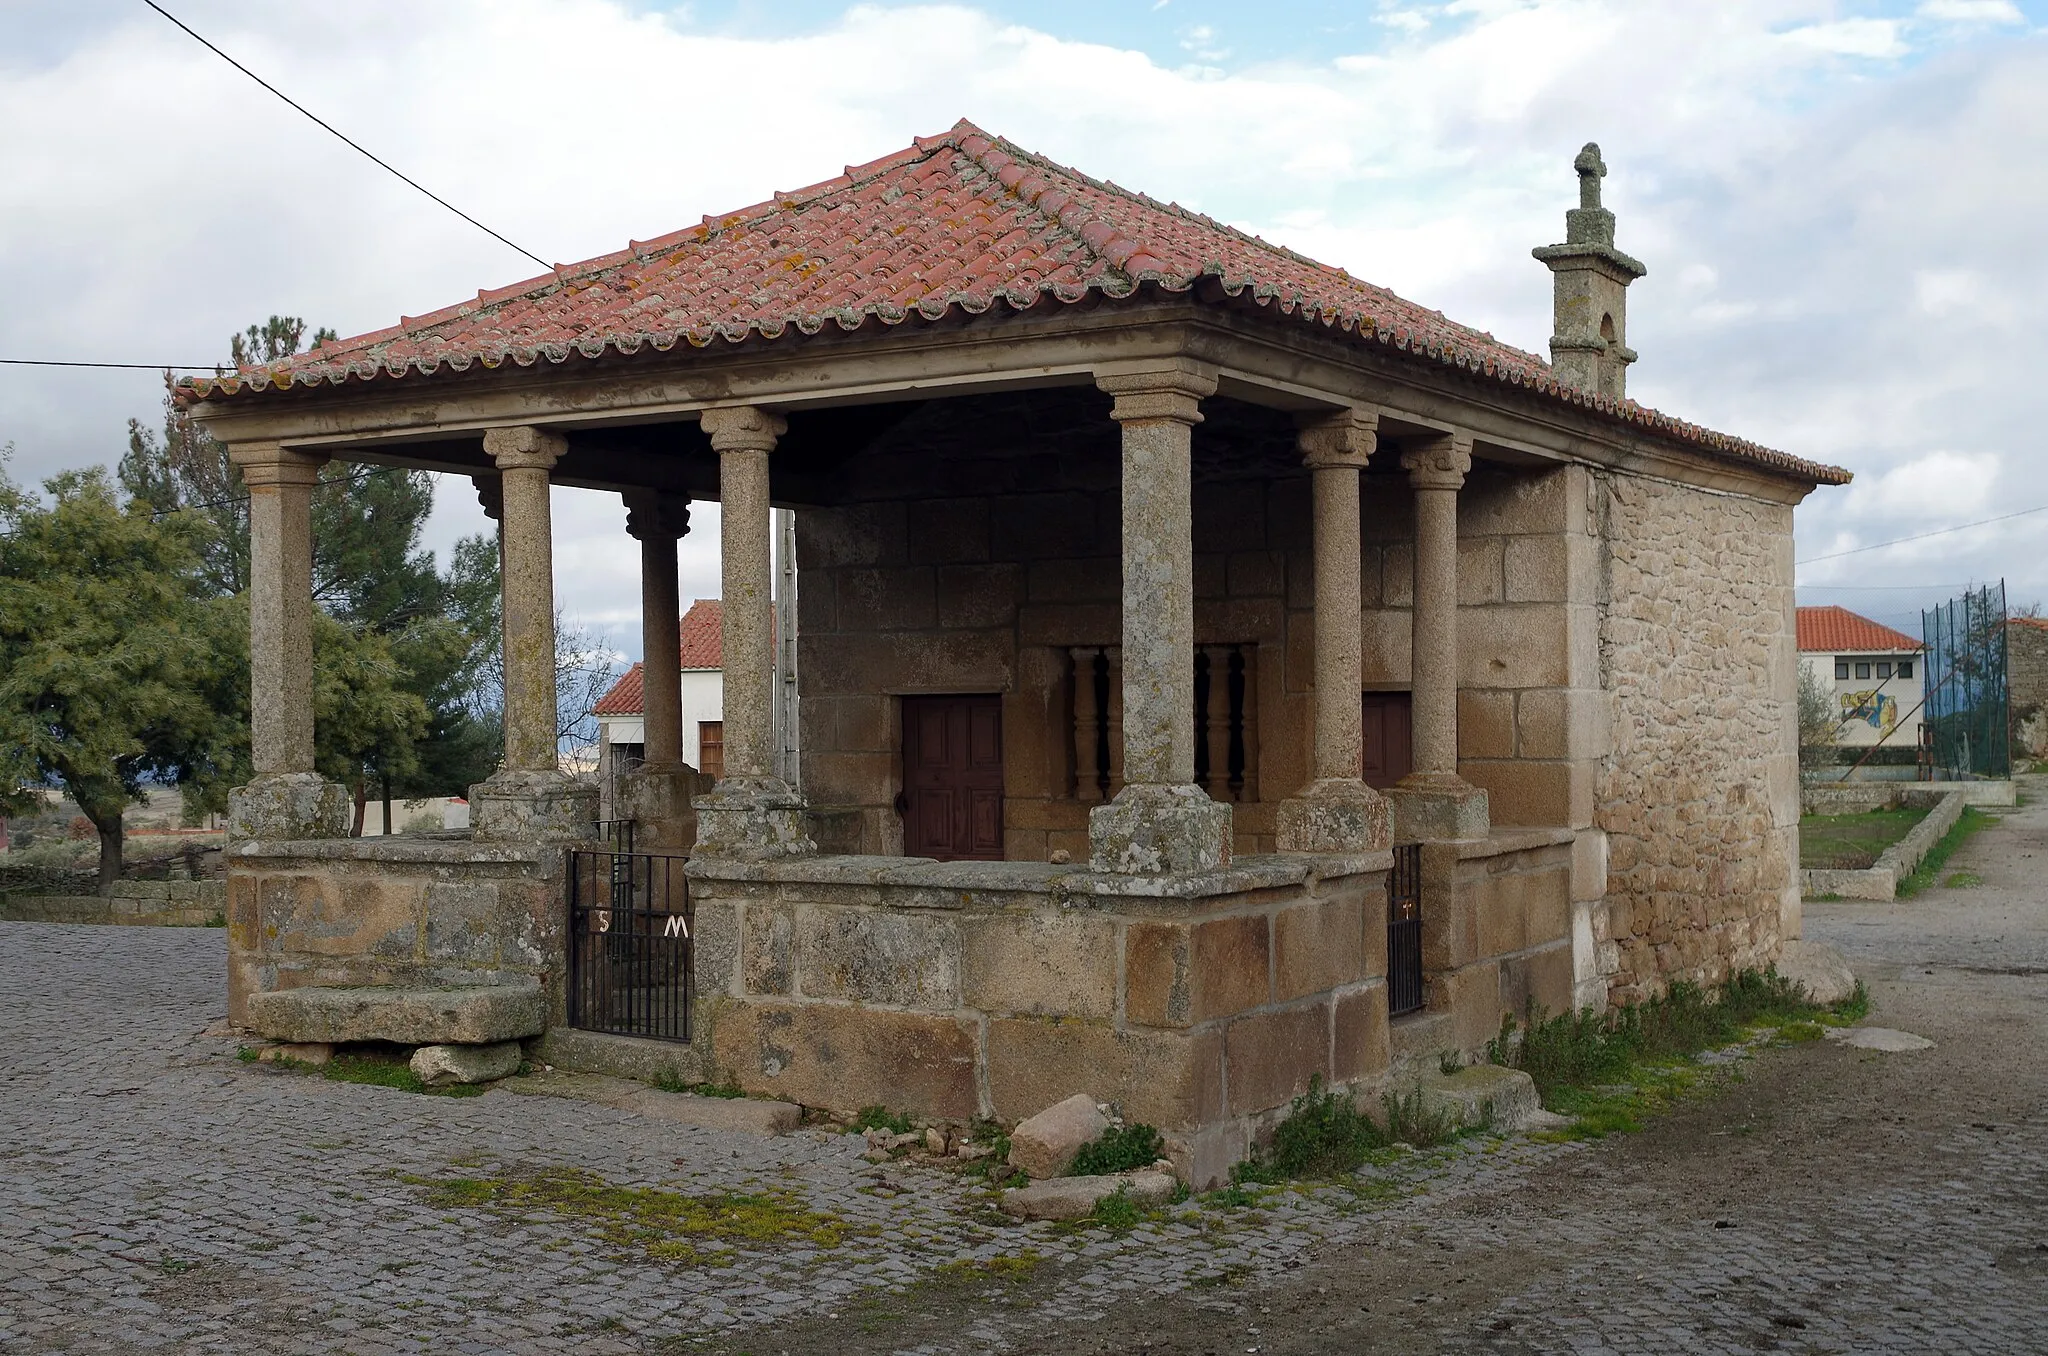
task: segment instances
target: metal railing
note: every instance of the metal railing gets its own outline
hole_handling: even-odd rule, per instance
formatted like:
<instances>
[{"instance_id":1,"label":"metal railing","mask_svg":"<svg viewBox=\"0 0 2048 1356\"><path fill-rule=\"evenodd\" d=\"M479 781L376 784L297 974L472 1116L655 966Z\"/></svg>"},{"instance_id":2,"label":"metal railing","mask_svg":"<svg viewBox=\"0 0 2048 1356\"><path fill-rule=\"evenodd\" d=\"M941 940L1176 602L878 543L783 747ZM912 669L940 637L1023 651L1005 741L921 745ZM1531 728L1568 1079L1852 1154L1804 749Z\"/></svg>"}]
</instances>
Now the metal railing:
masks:
<instances>
[{"instance_id":1,"label":"metal railing","mask_svg":"<svg viewBox=\"0 0 2048 1356\"><path fill-rule=\"evenodd\" d=\"M1388 877L1388 1004L1390 1017L1399 1017L1424 1008L1424 978L1422 948L1421 848L1419 844L1402 844L1393 846L1394 865Z\"/></svg>"},{"instance_id":2,"label":"metal railing","mask_svg":"<svg viewBox=\"0 0 2048 1356\"><path fill-rule=\"evenodd\" d=\"M568 1019L572 1027L596 1032L682 1042L690 1040L690 1010L693 993L693 923L684 856L579 848L568 853L569 934Z\"/></svg>"}]
</instances>

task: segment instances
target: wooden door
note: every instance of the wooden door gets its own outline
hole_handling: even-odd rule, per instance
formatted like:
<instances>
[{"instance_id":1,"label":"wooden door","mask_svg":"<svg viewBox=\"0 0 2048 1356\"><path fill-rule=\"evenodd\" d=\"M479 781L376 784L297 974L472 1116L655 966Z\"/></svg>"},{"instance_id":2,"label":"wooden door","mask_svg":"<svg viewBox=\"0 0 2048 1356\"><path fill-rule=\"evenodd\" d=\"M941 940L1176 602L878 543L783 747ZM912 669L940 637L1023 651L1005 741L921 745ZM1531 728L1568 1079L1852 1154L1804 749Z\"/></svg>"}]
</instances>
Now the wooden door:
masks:
<instances>
[{"instance_id":1,"label":"wooden door","mask_svg":"<svg viewBox=\"0 0 2048 1356\"><path fill-rule=\"evenodd\" d=\"M1412 738L1412 698L1410 692L1367 692L1363 697L1364 780L1375 789L1386 789L1413 771Z\"/></svg>"},{"instance_id":2,"label":"wooden door","mask_svg":"<svg viewBox=\"0 0 2048 1356\"><path fill-rule=\"evenodd\" d=\"M1003 770L1000 698L992 694L902 697L905 854L944 860L1001 860L1003 856Z\"/></svg>"}]
</instances>

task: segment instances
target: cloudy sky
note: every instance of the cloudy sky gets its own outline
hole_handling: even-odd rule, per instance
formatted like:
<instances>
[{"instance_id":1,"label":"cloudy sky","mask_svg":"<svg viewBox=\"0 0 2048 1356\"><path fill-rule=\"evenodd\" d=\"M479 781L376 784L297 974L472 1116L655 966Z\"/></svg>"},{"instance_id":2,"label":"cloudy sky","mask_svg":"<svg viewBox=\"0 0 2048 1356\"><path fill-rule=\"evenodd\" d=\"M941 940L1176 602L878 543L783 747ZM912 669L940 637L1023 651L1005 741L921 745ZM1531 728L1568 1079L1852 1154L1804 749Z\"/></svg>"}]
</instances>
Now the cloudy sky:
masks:
<instances>
[{"instance_id":1,"label":"cloudy sky","mask_svg":"<svg viewBox=\"0 0 2048 1356\"><path fill-rule=\"evenodd\" d=\"M1856 471L1852 488L1817 492L1799 512L1802 602L1838 602L1917 632L1917 609L1971 582L2004 577L2017 600L2048 600L2048 511L1875 551L1859 547L2048 505L2048 458L2041 455L2048 314L2048 0L1453 0L1058 0L849 5L821 0L461 0L252 7L238 0L162 0L175 15L356 139L529 251L574 262L834 174L965 117L1053 158L1224 218L1541 353L1549 334L1549 276L1527 250L1560 237L1579 144L1602 143L1621 245L1650 266L1631 294L1632 396L1695 421ZM223 358L229 333L275 312L357 334L535 273L531 263L368 164L135 0L9 0L0 24L0 357L207 365ZM18 482L119 455L128 417L155 418L161 388L152 374L0 367L0 434ZM557 588L568 611L637 656L637 561L615 499L557 491ZM685 597L717 593L715 506L704 506L685 550ZM466 485L446 486L431 529L436 547L483 526Z\"/></svg>"}]
</instances>

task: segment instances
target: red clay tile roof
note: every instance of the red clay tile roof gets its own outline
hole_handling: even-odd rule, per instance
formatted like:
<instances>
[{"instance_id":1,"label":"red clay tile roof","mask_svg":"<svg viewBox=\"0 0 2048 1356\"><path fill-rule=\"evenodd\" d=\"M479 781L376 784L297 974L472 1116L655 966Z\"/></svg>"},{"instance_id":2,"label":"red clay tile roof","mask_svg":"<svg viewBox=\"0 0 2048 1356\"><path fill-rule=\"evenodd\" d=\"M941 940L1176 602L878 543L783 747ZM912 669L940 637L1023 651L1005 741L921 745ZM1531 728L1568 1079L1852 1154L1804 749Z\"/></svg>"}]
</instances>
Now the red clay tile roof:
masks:
<instances>
[{"instance_id":1,"label":"red clay tile roof","mask_svg":"<svg viewBox=\"0 0 2048 1356\"><path fill-rule=\"evenodd\" d=\"M681 619L680 667L685 671L722 670L722 601L718 599L696 599ZM641 715L644 709L643 665L637 662L599 700L592 709L594 716Z\"/></svg>"},{"instance_id":2,"label":"red clay tile roof","mask_svg":"<svg viewBox=\"0 0 2048 1356\"><path fill-rule=\"evenodd\" d=\"M1924 647L1920 640L1837 606L1798 606L1796 615L1797 649L1801 652L1916 652Z\"/></svg>"},{"instance_id":3,"label":"red clay tile roof","mask_svg":"<svg viewBox=\"0 0 2048 1356\"><path fill-rule=\"evenodd\" d=\"M949 131L829 180L652 240L501 289L480 291L475 299L269 365L181 382L181 399L219 398L294 386L404 379L413 374L582 358L776 339L788 333L940 320L955 308L977 314L999 303L1021 310L1045 300L1124 299L1151 287L1178 293L1213 278L1223 295L1396 352L1536 391L1694 445L1702 451L1819 483L1846 484L1850 474L1560 383L1545 361L1335 269L1178 207L1099 181L1023 150L962 121Z\"/></svg>"}]
</instances>

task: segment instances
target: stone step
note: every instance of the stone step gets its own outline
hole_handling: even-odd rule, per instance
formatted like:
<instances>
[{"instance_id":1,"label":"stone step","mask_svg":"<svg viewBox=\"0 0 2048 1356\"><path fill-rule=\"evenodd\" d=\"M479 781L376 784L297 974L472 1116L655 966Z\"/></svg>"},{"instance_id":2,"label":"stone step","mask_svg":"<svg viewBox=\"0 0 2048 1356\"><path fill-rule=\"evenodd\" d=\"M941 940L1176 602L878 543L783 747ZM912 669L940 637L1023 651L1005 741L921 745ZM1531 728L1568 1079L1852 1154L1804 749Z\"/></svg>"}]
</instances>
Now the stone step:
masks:
<instances>
[{"instance_id":1,"label":"stone step","mask_svg":"<svg viewBox=\"0 0 2048 1356\"><path fill-rule=\"evenodd\" d=\"M1439 1065L1441 1053L1455 1044L1452 1015L1448 1013L1423 1011L1400 1018L1390 1023L1390 1075L1397 1077L1424 1069L1435 1070Z\"/></svg>"},{"instance_id":2,"label":"stone step","mask_svg":"<svg viewBox=\"0 0 2048 1356\"><path fill-rule=\"evenodd\" d=\"M252 994L247 1003L248 1025L259 1034L286 1043L386 1042L400 1045L489 1044L539 1035L545 1028L545 1002L538 982L458 988L306 987Z\"/></svg>"}]
</instances>

